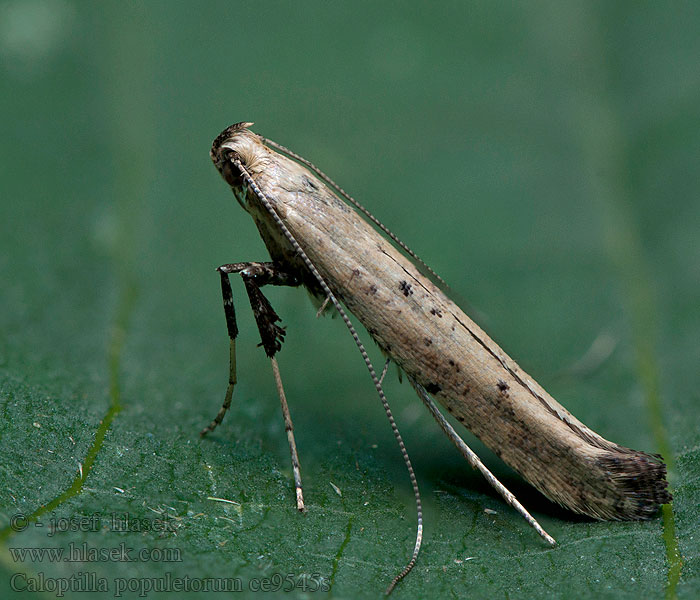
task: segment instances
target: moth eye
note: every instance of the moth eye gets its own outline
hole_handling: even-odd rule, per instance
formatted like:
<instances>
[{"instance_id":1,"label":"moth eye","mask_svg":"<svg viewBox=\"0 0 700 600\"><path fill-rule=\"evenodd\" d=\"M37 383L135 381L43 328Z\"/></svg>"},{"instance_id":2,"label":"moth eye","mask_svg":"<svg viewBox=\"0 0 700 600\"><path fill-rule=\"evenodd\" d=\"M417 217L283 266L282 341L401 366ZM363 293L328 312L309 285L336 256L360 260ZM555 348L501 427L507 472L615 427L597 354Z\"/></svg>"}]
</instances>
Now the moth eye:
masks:
<instances>
[{"instance_id":1,"label":"moth eye","mask_svg":"<svg viewBox=\"0 0 700 600\"><path fill-rule=\"evenodd\" d=\"M222 148L216 161L215 164L225 181L234 189L241 186L243 182L241 170L237 164L239 162L245 166L244 162L239 153L232 149L226 148Z\"/></svg>"},{"instance_id":2,"label":"moth eye","mask_svg":"<svg viewBox=\"0 0 700 600\"><path fill-rule=\"evenodd\" d=\"M236 160L240 161L243 164L243 160L239 153L234 150L229 148L225 148L222 153L222 158L224 162L229 162L232 166Z\"/></svg>"}]
</instances>

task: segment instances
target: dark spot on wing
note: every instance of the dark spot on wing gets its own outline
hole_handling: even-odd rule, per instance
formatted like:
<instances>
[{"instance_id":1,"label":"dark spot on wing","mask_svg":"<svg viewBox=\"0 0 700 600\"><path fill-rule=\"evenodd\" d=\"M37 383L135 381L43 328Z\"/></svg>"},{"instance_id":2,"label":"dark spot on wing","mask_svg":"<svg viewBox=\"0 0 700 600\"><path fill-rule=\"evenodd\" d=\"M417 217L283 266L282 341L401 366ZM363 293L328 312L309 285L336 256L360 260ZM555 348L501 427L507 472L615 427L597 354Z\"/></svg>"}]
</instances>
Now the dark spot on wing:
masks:
<instances>
[{"instance_id":1,"label":"dark spot on wing","mask_svg":"<svg viewBox=\"0 0 700 600\"><path fill-rule=\"evenodd\" d=\"M501 380L499 380L497 384L498 389L501 393L505 393L509 390L509 386L508 385L505 381Z\"/></svg>"},{"instance_id":2,"label":"dark spot on wing","mask_svg":"<svg viewBox=\"0 0 700 600\"><path fill-rule=\"evenodd\" d=\"M369 287L369 293L373 295L378 291L378 288L373 284L372 283Z\"/></svg>"},{"instance_id":3,"label":"dark spot on wing","mask_svg":"<svg viewBox=\"0 0 700 600\"><path fill-rule=\"evenodd\" d=\"M439 309L435 308L431 308L430 313L440 318L442 318L442 313Z\"/></svg>"},{"instance_id":4,"label":"dark spot on wing","mask_svg":"<svg viewBox=\"0 0 700 600\"><path fill-rule=\"evenodd\" d=\"M312 189L313 190L318 190L318 186L307 176L303 174L302 179L305 186Z\"/></svg>"},{"instance_id":5,"label":"dark spot on wing","mask_svg":"<svg viewBox=\"0 0 700 600\"><path fill-rule=\"evenodd\" d=\"M399 289L403 292L404 296L408 297L408 296L413 294L413 292L409 283L405 281L401 281L399 285Z\"/></svg>"},{"instance_id":6,"label":"dark spot on wing","mask_svg":"<svg viewBox=\"0 0 700 600\"><path fill-rule=\"evenodd\" d=\"M442 389L440 385L434 383L430 383L425 386L426 391L431 394L435 394L439 393Z\"/></svg>"}]
</instances>

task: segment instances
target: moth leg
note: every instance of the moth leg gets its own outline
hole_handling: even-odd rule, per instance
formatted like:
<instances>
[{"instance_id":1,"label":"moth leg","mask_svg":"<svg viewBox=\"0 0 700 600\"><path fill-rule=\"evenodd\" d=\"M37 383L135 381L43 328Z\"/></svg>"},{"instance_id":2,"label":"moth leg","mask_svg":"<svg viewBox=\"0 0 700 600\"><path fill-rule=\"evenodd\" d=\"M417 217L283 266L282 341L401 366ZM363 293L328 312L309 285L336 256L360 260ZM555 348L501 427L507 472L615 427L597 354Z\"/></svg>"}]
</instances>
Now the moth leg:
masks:
<instances>
[{"instance_id":1,"label":"moth leg","mask_svg":"<svg viewBox=\"0 0 700 600\"><path fill-rule=\"evenodd\" d=\"M278 364L275 355L280 349L285 334L284 330L276 324L280 319L260 289L265 284L294 286L300 283L295 277L277 268L272 263L263 263L248 267L241 272L261 338L261 343L270 360L280 401L287 436L290 450L296 494L297 509L301 512L305 511L299 462L291 417L280 375Z\"/></svg>"},{"instance_id":2,"label":"moth leg","mask_svg":"<svg viewBox=\"0 0 700 600\"><path fill-rule=\"evenodd\" d=\"M281 379L277 362L275 358L271 357L270 359L279 396L289 445L295 485L297 509L301 512L305 512L305 508L303 496L300 466L293 429L293 425Z\"/></svg>"},{"instance_id":3,"label":"moth leg","mask_svg":"<svg viewBox=\"0 0 700 600\"><path fill-rule=\"evenodd\" d=\"M520 503L512 493L492 474L475 453L471 450L441 413L423 386L417 383L410 375L409 380L419 396L450 440L451 440L473 468L478 469L490 484L504 499L511 506L535 529L540 536L552 546L556 545L555 541L539 524Z\"/></svg>"},{"instance_id":4,"label":"moth leg","mask_svg":"<svg viewBox=\"0 0 700 600\"><path fill-rule=\"evenodd\" d=\"M379 378L379 383L382 384L385 377L387 373L391 360L390 358L387 358L384 365L383 369Z\"/></svg>"},{"instance_id":5,"label":"moth leg","mask_svg":"<svg viewBox=\"0 0 700 600\"><path fill-rule=\"evenodd\" d=\"M230 271L224 268L232 265L224 265L217 269L221 278L222 297L229 339L229 371L228 386L226 392L224 401L218 413L211 423L200 432L201 437L214 430L222 421L231 404L233 391L237 381L236 372L236 346L235 341L238 334L238 330L231 286L228 275Z\"/></svg>"},{"instance_id":6,"label":"moth leg","mask_svg":"<svg viewBox=\"0 0 700 600\"><path fill-rule=\"evenodd\" d=\"M286 331L277 324L280 319L260 289L263 285L275 285L296 286L301 283L295 276L274 263L266 262L249 262L223 265L217 269L221 276L223 300L230 341L230 358L229 381L224 403L216 417L209 426L202 431L203 435L214 429L219 425L230 406L236 379L235 339L238 333L229 276L232 272L241 274L261 338L261 344L270 359L279 396L290 450L295 484L297 509L301 511L305 511L299 462L293 430L293 426L275 355L281 348Z\"/></svg>"}]
</instances>

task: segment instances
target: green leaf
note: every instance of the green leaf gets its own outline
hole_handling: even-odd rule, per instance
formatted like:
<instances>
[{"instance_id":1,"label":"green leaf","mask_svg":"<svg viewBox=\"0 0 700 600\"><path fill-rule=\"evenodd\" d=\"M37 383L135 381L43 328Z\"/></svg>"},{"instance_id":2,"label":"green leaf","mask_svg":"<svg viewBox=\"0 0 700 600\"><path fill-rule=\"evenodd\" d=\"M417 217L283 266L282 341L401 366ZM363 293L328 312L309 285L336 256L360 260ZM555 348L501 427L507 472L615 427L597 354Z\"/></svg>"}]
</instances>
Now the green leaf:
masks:
<instances>
[{"instance_id":1,"label":"green leaf","mask_svg":"<svg viewBox=\"0 0 700 600\"><path fill-rule=\"evenodd\" d=\"M194 11L168 3L82 5L36 1L0 5L3 134L0 236L0 596L5 597L81 597L211 597L210 591L227 585L245 596L293 587L291 597L317 597L316 586L339 598L378 597L411 556L417 522L407 474L364 366L339 319L318 319L303 290L271 289L268 294L289 332L279 362L295 426L308 512L297 513L286 437L271 374L239 281L233 281L240 324L238 377L232 409L216 432L201 440L198 433L222 405L227 376L228 345L215 266L227 262L268 258L257 231L209 163L209 144L225 125L255 119L255 130L309 157L368 207L447 280L475 319L570 411L609 440L665 455L675 502L655 520L642 523L600 523L578 518L546 501L467 434L467 440L559 543L550 550L456 453L406 384L389 377L386 390L418 476L424 502L425 536L418 563L393 597L696 597L700 591L700 487L698 365L700 262L698 9L675 10L660 4L589 3L441 5L429 11L369 3L358 5L205 3ZM383 357L371 347L376 367Z\"/></svg>"}]
</instances>

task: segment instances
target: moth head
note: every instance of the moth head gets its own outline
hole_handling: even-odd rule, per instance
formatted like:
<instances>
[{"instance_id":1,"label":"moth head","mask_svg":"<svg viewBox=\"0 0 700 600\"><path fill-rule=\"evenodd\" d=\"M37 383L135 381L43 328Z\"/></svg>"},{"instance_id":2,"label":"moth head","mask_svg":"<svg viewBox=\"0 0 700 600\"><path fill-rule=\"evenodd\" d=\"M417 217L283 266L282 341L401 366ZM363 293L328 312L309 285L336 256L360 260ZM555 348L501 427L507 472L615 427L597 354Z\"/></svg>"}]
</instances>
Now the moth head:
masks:
<instances>
[{"instance_id":1,"label":"moth head","mask_svg":"<svg viewBox=\"0 0 700 600\"><path fill-rule=\"evenodd\" d=\"M240 167L235 163L239 162L252 177L264 170L267 160L267 149L262 143L258 135L247 129L254 123L246 122L240 122L228 127L214 140L210 153L212 161L224 179L235 191L241 188L244 182Z\"/></svg>"}]
</instances>

